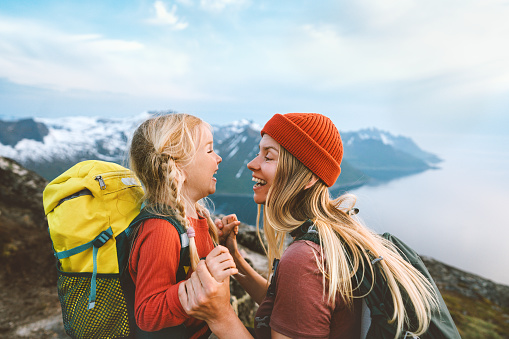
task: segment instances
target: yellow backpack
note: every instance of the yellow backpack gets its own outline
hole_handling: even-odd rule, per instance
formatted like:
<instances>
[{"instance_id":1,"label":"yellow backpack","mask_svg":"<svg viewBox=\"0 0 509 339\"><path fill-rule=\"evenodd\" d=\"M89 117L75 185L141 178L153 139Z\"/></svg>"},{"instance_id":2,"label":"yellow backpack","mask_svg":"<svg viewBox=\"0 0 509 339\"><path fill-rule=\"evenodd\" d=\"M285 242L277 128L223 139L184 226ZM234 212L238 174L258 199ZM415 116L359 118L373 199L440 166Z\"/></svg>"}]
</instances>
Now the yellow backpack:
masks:
<instances>
[{"instance_id":1,"label":"yellow backpack","mask_svg":"<svg viewBox=\"0 0 509 339\"><path fill-rule=\"evenodd\" d=\"M43 192L43 202L55 255L58 260L58 291L66 331L72 338L88 338L93 337L112 338L129 336L129 322L125 298L120 279L125 268L126 258L129 254L129 242L130 223L140 212L144 192L140 183L129 170L117 164L101 161L89 160L77 164L49 183Z\"/></svg>"}]
</instances>

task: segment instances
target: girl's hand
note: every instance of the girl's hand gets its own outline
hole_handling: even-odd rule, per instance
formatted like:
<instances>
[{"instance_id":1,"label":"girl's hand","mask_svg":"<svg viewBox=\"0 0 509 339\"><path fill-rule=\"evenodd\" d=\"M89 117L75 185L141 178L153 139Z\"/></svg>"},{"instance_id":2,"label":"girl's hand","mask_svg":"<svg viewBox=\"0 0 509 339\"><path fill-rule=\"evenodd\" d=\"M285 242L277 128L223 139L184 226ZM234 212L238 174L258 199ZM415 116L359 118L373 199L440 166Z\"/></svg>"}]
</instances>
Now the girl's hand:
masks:
<instances>
[{"instance_id":1,"label":"girl's hand","mask_svg":"<svg viewBox=\"0 0 509 339\"><path fill-rule=\"evenodd\" d=\"M224 235L219 237L221 244L227 247L230 252L230 254L235 255L237 250L238 250L237 245L236 234L237 236L240 223L234 214L226 216L222 218L222 220L218 219L214 220L219 231L218 234L221 235Z\"/></svg>"},{"instance_id":2,"label":"girl's hand","mask_svg":"<svg viewBox=\"0 0 509 339\"><path fill-rule=\"evenodd\" d=\"M240 223L237 219L236 214L231 214L220 219L215 219L215 223L218 230L219 241L221 245L224 245L232 234L232 232L234 236L238 234L238 231Z\"/></svg>"},{"instance_id":3,"label":"girl's hand","mask_svg":"<svg viewBox=\"0 0 509 339\"><path fill-rule=\"evenodd\" d=\"M217 282L221 283L230 276L238 273L235 263L227 248L223 246L219 245L208 254L205 260L206 266L210 274Z\"/></svg>"}]
</instances>

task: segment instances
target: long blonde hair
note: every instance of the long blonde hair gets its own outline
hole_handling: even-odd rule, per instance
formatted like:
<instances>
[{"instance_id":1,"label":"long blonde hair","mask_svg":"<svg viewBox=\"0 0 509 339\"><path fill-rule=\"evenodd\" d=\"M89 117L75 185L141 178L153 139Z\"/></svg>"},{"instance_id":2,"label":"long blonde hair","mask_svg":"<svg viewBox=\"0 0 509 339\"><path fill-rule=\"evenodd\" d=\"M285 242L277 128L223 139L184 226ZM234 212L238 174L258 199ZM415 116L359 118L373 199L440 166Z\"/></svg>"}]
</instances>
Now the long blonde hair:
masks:
<instances>
[{"instance_id":1,"label":"long blonde hair","mask_svg":"<svg viewBox=\"0 0 509 339\"><path fill-rule=\"evenodd\" d=\"M131 169L143 184L145 193L144 198L146 208L153 213L161 215L172 216L187 230L190 226L186 215L185 206L188 202L188 198L184 195L182 190L184 174L183 169L195 156L200 136L200 126L211 127L199 118L188 114L174 113L162 115L153 116L142 123L134 133L129 151L129 164ZM199 200L194 207L198 214L206 218L209 226L209 232L214 242L218 242L217 230L206 207ZM198 255L194 238L190 238L189 249L190 247L191 267L195 268L200 259Z\"/></svg>"},{"instance_id":2,"label":"long blonde hair","mask_svg":"<svg viewBox=\"0 0 509 339\"><path fill-rule=\"evenodd\" d=\"M275 179L269 191L263 211L264 232L268 247L266 251L270 264L276 258L280 258L284 250L284 241L287 234L297 228L308 219L313 221L318 231L321 244L321 259L316 256L318 266L323 275L323 296L327 295L328 302L335 305L337 295L348 305L352 305L354 298L360 297L356 291L361 283L353 278L358 270L370 270L373 277L373 269L368 251L376 257L382 256L384 260L379 261L392 295L394 310L390 323L396 322L398 338L404 327L410 327L410 320L403 299L403 292L409 299L411 305L406 306L414 308L417 320L417 327L412 332L419 335L425 332L429 325L432 310L438 306L438 299L430 282L416 269L404 260L391 243L367 228L347 212L355 205L355 197L351 195L343 195L336 199L331 199L328 187L320 180L306 190L305 186L313 179L313 173L281 145Z\"/></svg>"}]
</instances>

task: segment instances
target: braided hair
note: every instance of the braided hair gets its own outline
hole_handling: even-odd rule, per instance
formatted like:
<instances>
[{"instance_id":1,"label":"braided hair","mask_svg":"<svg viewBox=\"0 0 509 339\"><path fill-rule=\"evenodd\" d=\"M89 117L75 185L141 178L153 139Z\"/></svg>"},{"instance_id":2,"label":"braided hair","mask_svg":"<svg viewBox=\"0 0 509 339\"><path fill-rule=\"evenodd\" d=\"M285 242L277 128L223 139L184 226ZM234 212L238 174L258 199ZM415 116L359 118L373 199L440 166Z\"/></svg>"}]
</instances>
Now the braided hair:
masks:
<instances>
[{"instance_id":1,"label":"braided hair","mask_svg":"<svg viewBox=\"0 0 509 339\"><path fill-rule=\"evenodd\" d=\"M190 204L189 200L183 193L184 173L182 168L191 161L195 154L199 137L200 126L204 125L210 128L208 124L196 117L188 114L172 113L152 117L143 122L136 130L133 135L129 152L129 166L144 186L144 198L145 206L151 213L174 217L187 231L190 225L186 215L186 205ZM208 211L200 201L194 207L198 214L206 218L209 226L209 233L213 241L217 243L217 231ZM194 237L190 237L189 245L192 269L196 268L199 259ZM136 237L137 228L133 233Z\"/></svg>"}]
</instances>

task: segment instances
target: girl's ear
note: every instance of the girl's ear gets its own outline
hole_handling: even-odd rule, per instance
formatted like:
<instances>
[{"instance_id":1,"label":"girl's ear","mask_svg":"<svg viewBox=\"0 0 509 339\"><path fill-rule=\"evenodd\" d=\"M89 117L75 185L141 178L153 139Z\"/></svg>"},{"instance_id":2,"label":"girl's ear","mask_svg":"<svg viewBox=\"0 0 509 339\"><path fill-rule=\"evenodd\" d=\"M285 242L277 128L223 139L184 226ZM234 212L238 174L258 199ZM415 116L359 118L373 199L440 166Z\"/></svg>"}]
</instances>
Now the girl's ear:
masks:
<instances>
[{"instance_id":1,"label":"girl's ear","mask_svg":"<svg viewBox=\"0 0 509 339\"><path fill-rule=\"evenodd\" d=\"M187 174L186 172L181 166L177 165L176 167L177 169L175 177L176 181L181 185L185 182L187 178Z\"/></svg>"},{"instance_id":2,"label":"girl's ear","mask_svg":"<svg viewBox=\"0 0 509 339\"><path fill-rule=\"evenodd\" d=\"M319 179L314 173L311 179L306 185L304 188L305 189L307 189L313 186Z\"/></svg>"}]
</instances>

